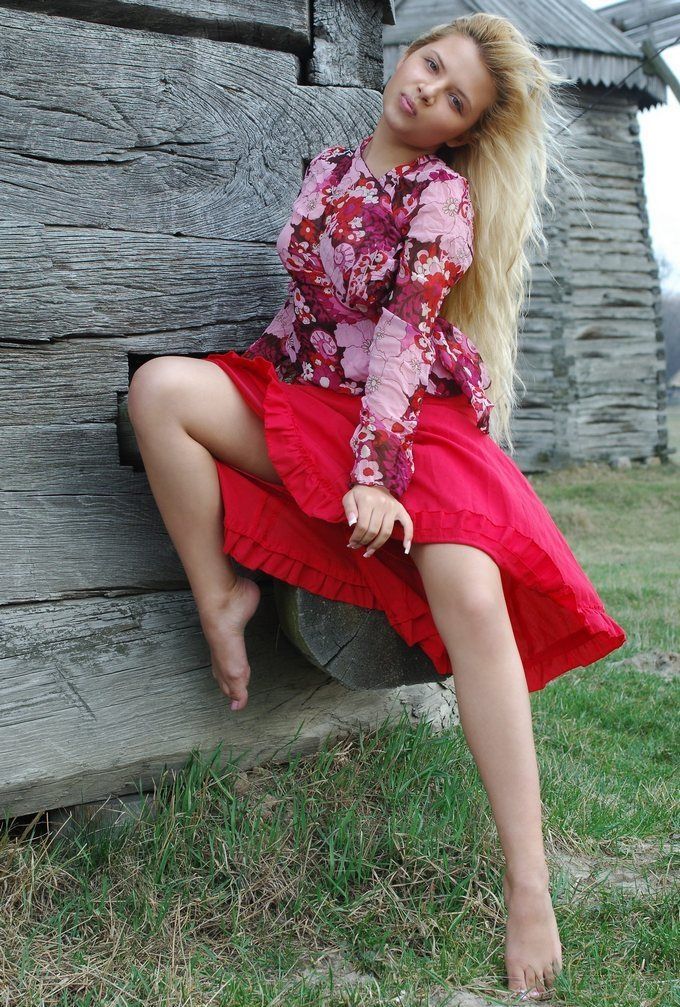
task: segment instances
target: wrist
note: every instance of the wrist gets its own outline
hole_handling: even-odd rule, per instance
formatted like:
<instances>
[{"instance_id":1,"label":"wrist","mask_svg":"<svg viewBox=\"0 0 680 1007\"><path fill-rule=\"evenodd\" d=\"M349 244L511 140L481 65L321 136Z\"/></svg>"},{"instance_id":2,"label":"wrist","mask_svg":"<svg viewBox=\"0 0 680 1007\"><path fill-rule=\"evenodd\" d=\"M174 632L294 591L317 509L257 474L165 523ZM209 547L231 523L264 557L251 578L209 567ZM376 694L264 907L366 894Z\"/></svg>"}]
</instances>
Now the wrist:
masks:
<instances>
[{"instance_id":1,"label":"wrist","mask_svg":"<svg viewBox=\"0 0 680 1007\"><path fill-rule=\"evenodd\" d=\"M365 488L378 489L382 490L389 493L390 492L389 488L382 483L370 483L354 482L350 484L350 490L358 486Z\"/></svg>"}]
</instances>

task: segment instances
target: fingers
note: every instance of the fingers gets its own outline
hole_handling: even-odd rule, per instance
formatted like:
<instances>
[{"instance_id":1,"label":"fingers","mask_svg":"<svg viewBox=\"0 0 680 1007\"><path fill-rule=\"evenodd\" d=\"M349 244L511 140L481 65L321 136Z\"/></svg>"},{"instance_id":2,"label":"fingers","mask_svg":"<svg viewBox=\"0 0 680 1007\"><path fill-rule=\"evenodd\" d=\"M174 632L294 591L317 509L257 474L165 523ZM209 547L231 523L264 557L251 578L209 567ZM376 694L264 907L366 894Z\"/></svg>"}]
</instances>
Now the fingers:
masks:
<instances>
[{"instance_id":1,"label":"fingers","mask_svg":"<svg viewBox=\"0 0 680 1007\"><path fill-rule=\"evenodd\" d=\"M358 520L348 544L348 548L358 548L368 545L373 553L388 539L391 533L393 522L387 513L383 513L378 507L372 507L365 521L364 516L365 508L361 508Z\"/></svg>"},{"instance_id":2,"label":"fingers","mask_svg":"<svg viewBox=\"0 0 680 1007\"><path fill-rule=\"evenodd\" d=\"M359 506L359 502L355 495L352 489L343 497L343 504L349 526L355 526L358 520ZM355 539L353 535L351 539Z\"/></svg>"},{"instance_id":3,"label":"fingers","mask_svg":"<svg viewBox=\"0 0 680 1007\"><path fill-rule=\"evenodd\" d=\"M402 506L401 512L395 519L401 522L404 530L404 552L408 555L413 539L413 522L407 511Z\"/></svg>"},{"instance_id":4,"label":"fingers","mask_svg":"<svg viewBox=\"0 0 680 1007\"><path fill-rule=\"evenodd\" d=\"M366 558L373 554L389 539L392 532L394 521L388 514L384 514L380 525L374 537L372 539L369 534L368 549L362 554Z\"/></svg>"},{"instance_id":5,"label":"fingers","mask_svg":"<svg viewBox=\"0 0 680 1007\"><path fill-rule=\"evenodd\" d=\"M413 537L413 523L410 516L401 503L397 500L384 487L363 487L359 486L349 492L343 499L348 521L355 528L346 547L355 549L365 546L364 558L368 558L384 545L392 534L395 520L399 520L404 529L404 551L408 553Z\"/></svg>"}]
</instances>

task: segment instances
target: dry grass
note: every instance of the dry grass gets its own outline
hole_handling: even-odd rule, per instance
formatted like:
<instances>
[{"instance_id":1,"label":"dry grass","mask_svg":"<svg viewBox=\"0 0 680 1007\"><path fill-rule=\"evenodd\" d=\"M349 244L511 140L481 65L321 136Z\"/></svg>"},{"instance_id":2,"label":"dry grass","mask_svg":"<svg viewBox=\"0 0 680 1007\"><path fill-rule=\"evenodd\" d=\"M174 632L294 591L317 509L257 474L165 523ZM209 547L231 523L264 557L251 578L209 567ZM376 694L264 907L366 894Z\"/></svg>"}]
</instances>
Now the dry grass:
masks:
<instances>
[{"instance_id":1,"label":"dry grass","mask_svg":"<svg viewBox=\"0 0 680 1007\"><path fill-rule=\"evenodd\" d=\"M341 1004L472 1005L512 1002L503 979L502 856L485 794L460 729L436 735L425 723L412 728L405 719L282 766L215 769L217 755L194 754L181 774L162 780L154 808L125 829L84 831L76 841L62 843L41 834L39 821L22 836L18 823L0 835L0 1007L190 1007ZM544 832L565 961L554 1003L578 1007L669 1007L678 995L678 738L678 580L680 467L618 470L589 466L532 479L613 614L630 633L627 645L598 664L565 675L531 697L544 805Z\"/></svg>"}]
</instances>

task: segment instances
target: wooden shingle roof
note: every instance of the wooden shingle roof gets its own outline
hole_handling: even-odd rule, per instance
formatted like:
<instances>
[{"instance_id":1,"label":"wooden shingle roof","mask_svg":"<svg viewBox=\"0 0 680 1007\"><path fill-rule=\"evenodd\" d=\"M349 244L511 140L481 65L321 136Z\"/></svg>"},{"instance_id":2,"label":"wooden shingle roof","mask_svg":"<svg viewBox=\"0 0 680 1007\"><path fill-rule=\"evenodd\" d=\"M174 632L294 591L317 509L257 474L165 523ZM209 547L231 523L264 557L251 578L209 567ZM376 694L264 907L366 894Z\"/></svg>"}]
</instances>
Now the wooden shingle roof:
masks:
<instances>
[{"instance_id":1,"label":"wooden shingle roof","mask_svg":"<svg viewBox=\"0 0 680 1007\"><path fill-rule=\"evenodd\" d=\"M655 48L677 44L677 40L680 35L680 2L676 0L620 0L598 9L598 15L608 20L631 39L640 42L647 39L654 44Z\"/></svg>"},{"instance_id":2,"label":"wooden shingle roof","mask_svg":"<svg viewBox=\"0 0 680 1007\"><path fill-rule=\"evenodd\" d=\"M640 108L666 101L665 84L654 74L642 70L644 55L638 42L622 33L617 27L580 0L428 0L395 0L395 25L386 25L383 30L384 46L404 46L432 25L443 23L459 16L481 11L506 17L524 34L543 49L547 57L559 59L563 69L573 80L594 85L612 86L628 76L621 86L635 91Z\"/></svg>"}]
</instances>

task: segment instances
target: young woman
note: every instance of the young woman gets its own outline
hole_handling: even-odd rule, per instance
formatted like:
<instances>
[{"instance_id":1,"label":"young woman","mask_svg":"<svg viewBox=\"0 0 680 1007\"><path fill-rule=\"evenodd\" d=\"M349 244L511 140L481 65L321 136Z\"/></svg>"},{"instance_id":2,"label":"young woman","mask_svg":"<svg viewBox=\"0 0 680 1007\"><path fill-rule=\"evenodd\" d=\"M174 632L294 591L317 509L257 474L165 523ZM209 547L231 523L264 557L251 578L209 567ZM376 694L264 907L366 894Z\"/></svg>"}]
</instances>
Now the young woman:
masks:
<instances>
[{"instance_id":1,"label":"young woman","mask_svg":"<svg viewBox=\"0 0 680 1007\"><path fill-rule=\"evenodd\" d=\"M438 26L409 46L384 90L382 117L355 149L334 145L314 156L276 247L290 278L286 301L262 336L242 354L230 351L196 359L169 355L144 363L131 380L129 410L153 495L189 578L219 684L237 710L246 707L250 674L243 631L259 604L257 583L236 575L228 557L324 596L382 610L407 643L421 646L442 676L453 675L462 727L488 794L505 856L504 895L508 912L505 953L509 988L537 997L549 992L561 967L561 948L549 891L529 694L571 668L593 663L626 641L531 485L499 443L512 447L509 424L515 399L518 324L529 273L526 245L542 240L540 209L550 168L568 178L557 139L566 106L553 93L560 79L507 19L480 13Z\"/></svg>"}]
</instances>

